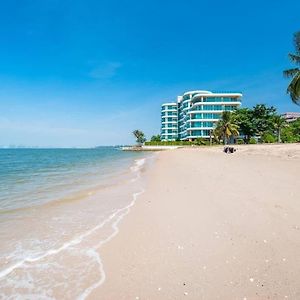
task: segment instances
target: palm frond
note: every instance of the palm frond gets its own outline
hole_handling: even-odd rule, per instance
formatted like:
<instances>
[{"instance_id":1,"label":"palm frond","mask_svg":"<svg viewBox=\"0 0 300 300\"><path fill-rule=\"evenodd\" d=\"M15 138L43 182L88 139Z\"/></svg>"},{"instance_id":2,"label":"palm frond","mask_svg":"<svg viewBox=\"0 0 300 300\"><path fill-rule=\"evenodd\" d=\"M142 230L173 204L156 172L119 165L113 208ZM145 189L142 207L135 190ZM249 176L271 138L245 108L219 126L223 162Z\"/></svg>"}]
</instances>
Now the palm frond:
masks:
<instances>
[{"instance_id":1,"label":"palm frond","mask_svg":"<svg viewBox=\"0 0 300 300\"><path fill-rule=\"evenodd\" d=\"M290 96L292 100L295 104L300 105L300 72L298 72L294 77L290 83L287 89L287 93L291 95Z\"/></svg>"},{"instance_id":2,"label":"palm frond","mask_svg":"<svg viewBox=\"0 0 300 300\"><path fill-rule=\"evenodd\" d=\"M296 54L294 54L290 53L289 55L288 53L289 58L293 63L300 64L300 55Z\"/></svg>"},{"instance_id":3,"label":"palm frond","mask_svg":"<svg viewBox=\"0 0 300 300\"><path fill-rule=\"evenodd\" d=\"M228 138L229 137L233 134L232 133L229 127L226 127L225 130L225 134Z\"/></svg>"},{"instance_id":4,"label":"palm frond","mask_svg":"<svg viewBox=\"0 0 300 300\"><path fill-rule=\"evenodd\" d=\"M296 53L300 55L300 31L299 31L295 33L294 36L294 44L296 51Z\"/></svg>"},{"instance_id":5,"label":"palm frond","mask_svg":"<svg viewBox=\"0 0 300 300\"><path fill-rule=\"evenodd\" d=\"M284 76L287 78L294 77L299 71L300 73L300 69L298 68L292 68L294 69L290 69L283 71Z\"/></svg>"},{"instance_id":6,"label":"palm frond","mask_svg":"<svg viewBox=\"0 0 300 300\"><path fill-rule=\"evenodd\" d=\"M240 135L239 134L239 130L238 132L239 126L235 124L230 124L230 129L231 135L236 136Z\"/></svg>"}]
</instances>

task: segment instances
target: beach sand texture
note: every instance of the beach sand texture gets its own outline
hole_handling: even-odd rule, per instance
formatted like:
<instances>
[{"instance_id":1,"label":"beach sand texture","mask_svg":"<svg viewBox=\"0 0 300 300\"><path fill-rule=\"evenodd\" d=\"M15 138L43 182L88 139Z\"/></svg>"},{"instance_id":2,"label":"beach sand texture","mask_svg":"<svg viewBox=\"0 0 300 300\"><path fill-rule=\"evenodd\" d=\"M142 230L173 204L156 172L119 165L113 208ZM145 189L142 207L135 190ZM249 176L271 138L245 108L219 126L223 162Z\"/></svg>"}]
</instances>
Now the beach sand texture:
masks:
<instances>
[{"instance_id":1,"label":"beach sand texture","mask_svg":"<svg viewBox=\"0 0 300 300\"><path fill-rule=\"evenodd\" d=\"M248 299L300 299L300 183L299 179L300 163L300 145L253 145L239 147L235 154L224 154L221 147L171 150L159 153L154 164L144 174L148 179L146 191L138 200L128 216L120 223L120 233L100 250L106 274L106 282L91 293L89 299L104 299L108 300L123 299Z\"/></svg>"}]
</instances>

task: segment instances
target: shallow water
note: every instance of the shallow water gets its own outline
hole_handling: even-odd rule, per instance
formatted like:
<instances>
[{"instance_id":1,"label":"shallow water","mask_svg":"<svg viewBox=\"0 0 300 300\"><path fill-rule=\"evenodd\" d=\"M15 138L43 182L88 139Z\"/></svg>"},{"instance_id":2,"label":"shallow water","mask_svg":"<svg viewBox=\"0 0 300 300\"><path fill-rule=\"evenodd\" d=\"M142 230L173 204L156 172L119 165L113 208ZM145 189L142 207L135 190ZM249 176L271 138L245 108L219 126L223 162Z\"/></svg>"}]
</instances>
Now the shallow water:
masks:
<instances>
[{"instance_id":1,"label":"shallow water","mask_svg":"<svg viewBox=\"0 0 300 300\"><path fill-rule=\"evenodd\" d=\"M105 280L105 274L99 252L100 247L118 232L118 223L129 210L139 194L143 192L143 183L140 173L145 161L145 154L133 152L123 152L115 148L105 147L94 149L0 149L0 298L62 299L85 299L91 291Z\"/></svg>"}]
</instances>

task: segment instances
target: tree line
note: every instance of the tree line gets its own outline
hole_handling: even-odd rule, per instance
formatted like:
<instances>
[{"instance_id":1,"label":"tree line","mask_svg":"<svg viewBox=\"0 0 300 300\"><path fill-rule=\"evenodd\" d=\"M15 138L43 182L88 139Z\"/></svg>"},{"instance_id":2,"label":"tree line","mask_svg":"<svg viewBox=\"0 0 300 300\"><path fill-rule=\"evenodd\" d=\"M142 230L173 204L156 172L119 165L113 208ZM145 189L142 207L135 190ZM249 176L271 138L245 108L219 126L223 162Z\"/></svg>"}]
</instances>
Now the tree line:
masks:
<instances>
[{"instance_id":1,"label":"tree line","mask_svg":"<svg viewBox=\"0 0 300 300\"><path fill-rule=\"evenodd\" d=\"M287 122L282 116L278 114L276 108L272 106L268 107L263 104L259 104L251 108L244 108L238 109L232 112L223 112L221 119L217 123L215 128L213 134L217 141L226 143L230 142L245 143L247 144L260 142L264 143L285 142L300 142L300 119L292 122Z\"/></svg>"}]
</instances>

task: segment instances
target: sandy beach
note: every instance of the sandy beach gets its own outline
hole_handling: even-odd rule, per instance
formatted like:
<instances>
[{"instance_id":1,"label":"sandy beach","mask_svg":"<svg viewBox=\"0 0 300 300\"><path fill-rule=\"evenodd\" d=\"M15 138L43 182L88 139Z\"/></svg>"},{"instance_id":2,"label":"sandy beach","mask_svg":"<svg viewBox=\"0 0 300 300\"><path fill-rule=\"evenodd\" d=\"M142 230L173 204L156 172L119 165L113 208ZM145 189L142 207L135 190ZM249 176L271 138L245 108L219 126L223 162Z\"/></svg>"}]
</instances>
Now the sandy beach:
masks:
<instances>
[{"instance_id":1,"label":"sandy beach","mask_svg":"<svg viewBox=\"0 0 300 300\"><path fill-rule=\"evenodd\" d=\"M129 214L120 222L120 233L100 250L106 276L105 283L90 294L89 299L103 299L107 300L124 299L235 299L300 299L300 197L299 193L300 145L260 145L238 146L238 151L233 154L224 154L221 147L170 150L158 153L154 164L144 171L147 182L145 193L141 195Z\"/></svg>"}]
</instances>

